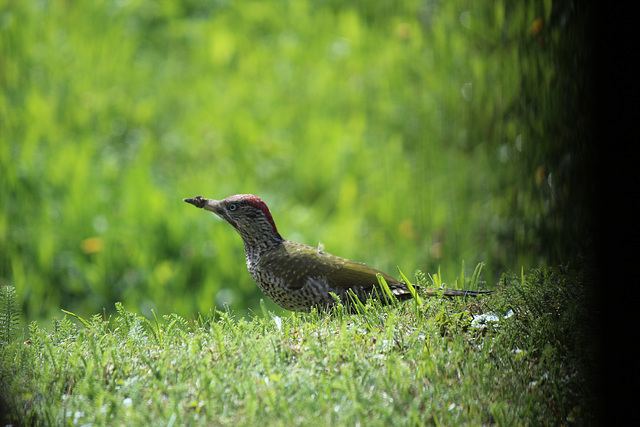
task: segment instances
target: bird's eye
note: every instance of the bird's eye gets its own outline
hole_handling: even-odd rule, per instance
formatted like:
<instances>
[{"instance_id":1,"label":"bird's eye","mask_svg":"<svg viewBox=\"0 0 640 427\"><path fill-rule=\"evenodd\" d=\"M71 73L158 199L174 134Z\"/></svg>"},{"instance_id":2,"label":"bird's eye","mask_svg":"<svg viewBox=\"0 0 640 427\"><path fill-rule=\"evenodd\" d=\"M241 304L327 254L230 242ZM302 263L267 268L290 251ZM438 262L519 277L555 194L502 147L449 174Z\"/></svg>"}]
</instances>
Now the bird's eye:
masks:
<instances>
[{"instance_id":1,"label":"bird's eye","mask_svg":"<svg viewBox=\"0 0 640 427\"><path fill-rule=\"evenodd\" d=\"M233 203L231 204L226 208L230 211L235 211L237 208L238 207L237 204Z\"/></svg>"}]
</instances>

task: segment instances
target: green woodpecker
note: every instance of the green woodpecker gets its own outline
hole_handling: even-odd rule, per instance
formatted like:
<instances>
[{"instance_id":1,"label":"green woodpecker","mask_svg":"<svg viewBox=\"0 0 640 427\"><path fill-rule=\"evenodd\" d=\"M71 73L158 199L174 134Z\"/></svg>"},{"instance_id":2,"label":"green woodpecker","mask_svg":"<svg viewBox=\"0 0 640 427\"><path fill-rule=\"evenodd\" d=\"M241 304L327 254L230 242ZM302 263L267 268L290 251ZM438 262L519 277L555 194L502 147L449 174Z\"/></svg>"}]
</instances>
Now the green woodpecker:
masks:
<instances>
[{"instance_id":1,"label":"green woodpecker","mask_svg":"<svg viewBox=\"0 0 640 427\"><path fill-rule=\"evenodd\" d=\"M207 199L200 196L184 199L184 201L214 213L229 223L240 235L243 240L248 271L260 289L271 299L282 308L294 311L309 311L313 306L325 310L337 303L331 293L335 294L345 306L353 308L353 297L365 302L368 298L378 298L384 303L390 302L381 288L376 275L382 276L397 299L402 300L411 298L412 294L405 283L383 272L364 264L336 256L314 247L284 239L279 233L267 205L257 196L241 193L222 200ZM444 295L449 296L477 296L491 291L471 291L446 289L437 291L427 288L417 288L422 296Z\"/></svg>"}]
</instances>

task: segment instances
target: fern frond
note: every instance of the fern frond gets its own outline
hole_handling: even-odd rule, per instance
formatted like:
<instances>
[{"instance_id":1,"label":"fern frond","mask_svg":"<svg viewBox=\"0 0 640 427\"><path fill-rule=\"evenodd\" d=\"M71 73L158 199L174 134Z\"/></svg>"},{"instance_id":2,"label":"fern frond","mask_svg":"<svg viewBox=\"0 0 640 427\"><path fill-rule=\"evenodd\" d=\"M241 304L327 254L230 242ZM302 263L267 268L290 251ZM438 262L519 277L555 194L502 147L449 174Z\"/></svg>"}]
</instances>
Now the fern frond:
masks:
<instances>
[{"instance_id":1,"label":"fern frond","mask_svg":"<svg viewBox=\"0 0 640 427\"><path fill-rule=\"evenodd\" d=\"M0 288L0 344L5 345L10 343L16 338L19 327L20 309L17 297L17 293L15 287L7 285Z\"/></svg>"}]
</instances>

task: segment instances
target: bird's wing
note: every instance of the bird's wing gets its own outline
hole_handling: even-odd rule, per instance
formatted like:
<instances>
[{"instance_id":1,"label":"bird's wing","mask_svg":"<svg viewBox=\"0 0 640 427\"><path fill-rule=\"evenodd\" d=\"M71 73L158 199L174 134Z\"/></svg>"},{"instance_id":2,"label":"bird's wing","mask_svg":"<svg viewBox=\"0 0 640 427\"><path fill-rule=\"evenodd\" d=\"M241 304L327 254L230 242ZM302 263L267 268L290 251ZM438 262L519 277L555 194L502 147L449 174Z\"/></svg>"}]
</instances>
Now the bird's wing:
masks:
<instances>
[{"instance_id":1,"label":"bird's wing","mask_svg":"<svg viewBox=\"0 0 640 427\"><path fill-rule=\"evenodd\" d=\"M259 261L259 266L275 275L280 277L293 288L301 288L309 277L314 278L325 278L330 286L337 289L347 289L352 287L371 288L379 285L375 274L381 274L390 285L405 285L390 275L361 263L342 258L301 243L288 241L278 248L263 255Z\"/></svg>"}]
</instances>

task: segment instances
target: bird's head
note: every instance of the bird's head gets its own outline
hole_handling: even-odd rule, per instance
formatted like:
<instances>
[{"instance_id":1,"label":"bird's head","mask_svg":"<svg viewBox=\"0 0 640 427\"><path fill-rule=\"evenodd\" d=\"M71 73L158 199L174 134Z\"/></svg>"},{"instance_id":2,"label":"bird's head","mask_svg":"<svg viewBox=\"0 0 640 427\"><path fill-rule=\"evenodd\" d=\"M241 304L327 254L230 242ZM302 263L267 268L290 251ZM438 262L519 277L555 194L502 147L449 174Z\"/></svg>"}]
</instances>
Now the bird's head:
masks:
<instances>
[{"instance_id":1,"label":"bird's head","mask_svg":"<svg viewBox=\"0 0 640 427\"><path fill-rule=\"evenodd\" d=\"M185 198L184 201L214 213L226 221L236 229L246 243L252 240L282 240L268 207L264 201L258 197L250 194L237 194L222 200L216 200L204 198L200 195L193 198Z\"/></svg>"}]
</instances>

